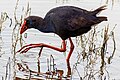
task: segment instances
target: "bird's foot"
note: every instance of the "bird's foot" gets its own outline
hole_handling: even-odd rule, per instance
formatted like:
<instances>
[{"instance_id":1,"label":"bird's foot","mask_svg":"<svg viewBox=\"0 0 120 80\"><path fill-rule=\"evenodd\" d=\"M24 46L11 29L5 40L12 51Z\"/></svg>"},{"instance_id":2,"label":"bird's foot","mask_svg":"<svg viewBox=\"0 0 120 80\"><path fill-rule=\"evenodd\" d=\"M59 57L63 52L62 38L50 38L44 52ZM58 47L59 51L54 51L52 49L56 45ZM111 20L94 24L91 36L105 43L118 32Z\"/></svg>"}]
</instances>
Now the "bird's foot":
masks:
<instances>
[{"instance_id":1,"label":"bird's foot","mask_svg":"<svg viewBox=\"0 0 120 80\"><path fill-rule=\"evenodd\" d=\"M21 51L21 53L25 53L29 51L27 50L30 50L29 46L28 48L25 48L25 49Z\"/></svg>"},{"instance_id":2,"label":"bird's foot","mask_svg":"<svg viewBox=\"0 0 120 80\"><path fill-rule=\"evenodd\" d=\"M38 44L29 44L24 46L19 50L15 53L21 52L19 53L25 53L32 48L41 47L43 47L44 44L42 43Z\"/></svg>"},{"instance_id":3,"label":"bird's foot","mask_svg":"<svg viewBox=\"0 0 120 80\"><path fill-rule=\"evenodd\" d=\"M31 48L29 47L24 49L22 48L15 53L21 52L19 53L25 53Z\"/></svg>"}]
</instances>

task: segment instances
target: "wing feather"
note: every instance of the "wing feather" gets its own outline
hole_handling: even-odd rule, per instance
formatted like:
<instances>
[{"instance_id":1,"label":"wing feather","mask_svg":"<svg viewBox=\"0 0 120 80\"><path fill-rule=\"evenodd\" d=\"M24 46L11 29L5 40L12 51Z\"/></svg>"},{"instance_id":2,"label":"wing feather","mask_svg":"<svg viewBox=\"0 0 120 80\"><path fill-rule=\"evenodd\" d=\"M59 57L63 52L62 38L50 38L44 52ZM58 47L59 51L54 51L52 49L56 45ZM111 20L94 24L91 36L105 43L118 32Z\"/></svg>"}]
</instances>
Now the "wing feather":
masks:
<instances>
[{"instance_id":1,"label":"wing feather","mask_svg":"<svg viewBox=\"0 0 120 80\"><path fill-rule=\"evenodd\" d=\"M81 16L79 16L72 18L69 20L68 19L68 23L69 27L68 25L68 30L73 31L78 29L82 27L86 27L85 26L88 22L86 18Z\"/></svg>"}]
</instances>

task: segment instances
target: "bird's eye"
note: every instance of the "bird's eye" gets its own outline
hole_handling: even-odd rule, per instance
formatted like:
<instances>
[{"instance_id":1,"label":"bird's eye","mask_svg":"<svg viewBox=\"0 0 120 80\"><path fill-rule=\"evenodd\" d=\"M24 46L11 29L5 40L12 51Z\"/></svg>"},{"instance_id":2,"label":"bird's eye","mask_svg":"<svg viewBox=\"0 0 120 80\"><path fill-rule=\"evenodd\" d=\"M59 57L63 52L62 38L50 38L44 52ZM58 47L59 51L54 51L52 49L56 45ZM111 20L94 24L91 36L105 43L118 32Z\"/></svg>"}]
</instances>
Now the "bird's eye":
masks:
<instances>
[{"instance_id":1,"label":"bird's eye","mask_svg":"<svg viewBox=\"0 0 120 80\"><path fill-rule=\"evenodd\" d=\"M28 20L26 20L26 24L29 24L31 22Z\"/></svg>"}]
</instances>

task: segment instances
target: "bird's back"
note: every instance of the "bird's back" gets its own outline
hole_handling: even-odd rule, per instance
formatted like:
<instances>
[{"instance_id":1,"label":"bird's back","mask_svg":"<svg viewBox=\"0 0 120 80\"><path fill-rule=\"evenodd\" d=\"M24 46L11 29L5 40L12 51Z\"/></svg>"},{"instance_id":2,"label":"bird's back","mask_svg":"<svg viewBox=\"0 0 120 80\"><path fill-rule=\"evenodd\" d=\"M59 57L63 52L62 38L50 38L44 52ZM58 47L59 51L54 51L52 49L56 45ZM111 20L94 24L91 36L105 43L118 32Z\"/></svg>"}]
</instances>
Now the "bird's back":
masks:
<instances>
[{"instance_id":1,"label":"bird's back","mask_svg":"<svg viewBox=\"0 0 120 80\"><path fill-rule=\"evenodd\" d=\"M50 10L46 15L44 19L47 23L48 24L52 24L47 26L50 27L54 28L54 33L58 34L62 39L68 39L66 38L77 36L82 34L85 33L90 30L92 25L99 23L102 21L104 21L104 18L101 18L101 20L98 19L94 13L93 15L93 12L88 11L77 7L71 6L60 6L62 7L57 7Z\"/></svg>"}]
</instances>

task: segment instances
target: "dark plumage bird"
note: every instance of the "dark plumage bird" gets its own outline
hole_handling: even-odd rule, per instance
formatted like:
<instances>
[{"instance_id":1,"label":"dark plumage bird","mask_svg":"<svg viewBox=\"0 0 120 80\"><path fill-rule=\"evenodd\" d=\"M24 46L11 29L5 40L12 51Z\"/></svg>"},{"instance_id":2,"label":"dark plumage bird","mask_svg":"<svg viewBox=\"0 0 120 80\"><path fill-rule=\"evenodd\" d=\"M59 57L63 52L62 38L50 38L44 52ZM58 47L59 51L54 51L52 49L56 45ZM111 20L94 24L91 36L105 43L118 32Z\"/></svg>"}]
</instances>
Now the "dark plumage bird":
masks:
<instances>
[{"instance_id":1,"label":"dark plumage bird","mask_svg":"<svg viewBox=\"0 0 120 80\"><path fill-rule=\"evenodd\" d=\"M70 37L73 37L81 35L88 32L91 28L91 26L95 25L103 21L107 21L107 17L101 16L102 17L97 17L96 14L97 14L106 8L105 7L105 6L100 7L97 9L93 11L88 11L77 7L71 6L60 6L62 7L57 7L52 9L48 12L44 18L43 18L36 16L30 16L25 19L20 31L20 35L21 34L28 29L33 28L34 28L42 32L47 33L54 33L61 37L61 38L63 41L62 46L61 48L57 48L43 43L37 44L30 44L22 47L18 52L23 52L21 53L27 52L30 48L41 47L46 47L51 48L58 51L62 52L66 51L66 45L65 41L68 37L69 38L71 46L69 47L71 48L67 58L67 61L69 61L69 60L74 48L74 46Z\"/></svg>"}]
</instances>

